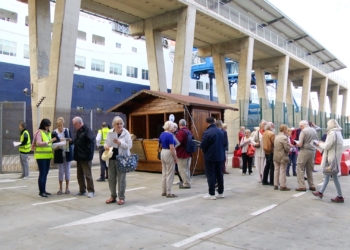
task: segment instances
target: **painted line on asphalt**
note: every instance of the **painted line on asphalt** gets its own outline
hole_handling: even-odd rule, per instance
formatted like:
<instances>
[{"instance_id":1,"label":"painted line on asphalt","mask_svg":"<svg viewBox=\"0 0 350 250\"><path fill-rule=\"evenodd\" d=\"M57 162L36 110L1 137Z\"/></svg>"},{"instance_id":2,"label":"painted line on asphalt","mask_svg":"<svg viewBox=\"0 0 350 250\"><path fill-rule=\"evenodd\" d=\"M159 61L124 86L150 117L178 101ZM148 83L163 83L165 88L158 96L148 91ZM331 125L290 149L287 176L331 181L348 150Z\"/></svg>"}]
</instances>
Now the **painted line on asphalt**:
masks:
<instances>
[{"instance_id":1,"label":"painted line on asphalt","mask_svg":"<svg viewBox=\"0 0 350 250\"><path fill-rule=\"evenodd\" d=\"M324 182L322 182L318 184L318 186L322 186Z\"/></svg>"},{"instance_id":2,"label":"painted line on asphalt","mask_svg":"<svg viewBox=\"0 0 350 250\"><path fill-rule=\"evenodd\" d=\"M17 180L7 179L2 179L4 180L0 180L0 183L6 183L10 182L14 182Z\"/></svg>"},{"instance_id":3,"label":"painted line on asphalt","mask_svg":"<svg viewBox=\"0 0 350 250\"><path fill-rule=\"evenodd\" d=\"M222 230L222 228L215 228L208 231L201 233L198 234L181 241L178 242L172 245L172 246L177 247L181 247L185 245L190 243L207 236L215 233Z\"/></svg>"},{"instance_id":4,"label":"painted line on asphalt","mask_svg":"<svg viewBox=\"0 0 350 250\"><path fill-rule=\"evenodd\" d=\"M292 196L294 197L298 197L306 193L306 190L305 192L301 192L294 195Z\"/></svg>"},{"instance_id":5,"label":"painted line on asphalt","mask_svg":"<svg viewBox=\"0 0 350 250\"><path fill-rule=\"evenodd\" d=\"M131 191L143 189L147 188L145 187L138 187L140 188L134 188L125 190L127 193L127 191Z\"/></svg>"},{"instance_id":6,"label":"painted line on asphalt","mask_svg":"<svg viewBox=\"0 0 350 250\"><path fill-rule=\"evenodd\" d=\"M253 216L261 214L274 208L278 205L276 204L272 204L274 205L271 205L265 208L259 210L253 213L251 213L251 215L255 215Z\"/></svg>"},{"instance_id":7,"label":"painted line on asphalt","mask_svg":"<svg viewBox=\"0 0 350 250\"><path fill-rule=\"evenodd\" d=\"M78 198L66 198L68 199L57 200L45 202L37 203L32 204L33 206L42 205L53 203L61 202L66 201L77 199Z\"/></svg>"},{"instance_id":8,"label":"painted line on asphalt","mask_svg":"<svg viewBox=\"0 0 350 250\"><path fill-rule=\"evenodd\" d=\"M8 187L0 188L0 190L12 189L21 188L28 187L26 186L17 186L13 187Z\"/></svg>"}]
</instances>

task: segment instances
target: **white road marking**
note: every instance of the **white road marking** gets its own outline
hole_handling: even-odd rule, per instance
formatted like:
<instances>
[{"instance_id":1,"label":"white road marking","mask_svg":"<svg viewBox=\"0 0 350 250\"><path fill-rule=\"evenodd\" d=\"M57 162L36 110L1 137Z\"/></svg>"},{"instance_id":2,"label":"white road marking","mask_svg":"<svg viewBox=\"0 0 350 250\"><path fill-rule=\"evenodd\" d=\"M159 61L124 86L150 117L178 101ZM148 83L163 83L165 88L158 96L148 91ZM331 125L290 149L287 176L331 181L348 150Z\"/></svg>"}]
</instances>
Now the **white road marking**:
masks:
<instances>
[{"instance_id":1,"label":"white road marking","mask_svg":"<svg viewBox=\"0 0 350 250\"><path fill-rule=\"evenodd\" d=\"M147 187L138 187L140 188L136 188L124 190L127 192L128 191L132 191L141 189L145 189Z\"/></svg>"},{"instance_id":2,"label":"white road marking","mask_svg":"<svg viewBox=\"0 0 350 250\"><path fill-rule=\"evenodd\" d=\"M252 215L258 215L263 213L267 211L272 209L278 205L276 204L272 204L274 205L271 205L267 207L257 211L253 213L250 214Z\"/></svg>"},{"instance_id":3,"label":"white road marking","mask_svg":"<svg viewBox=\"0 0 350 250\"><path fill-rule=\"evenodd\" d=\"M14 182L17 180L7 179L2 179L4 180L0 180L0 183L6 183L10 182Z\"/></svg>"},{"instance_id":4,"label":"white road marking","mask_svg":"<svg viewBox=\"0 0 350 250\"><path fill-rule=\"evenodd\" d=\"M305 192L301 192L294 195L292 196L294 197L298 197L306 193L306 190Z\"/></svg>"},{"instance_id":5,"label":"white road marking","mask_svg":"<svg viewBox=\"0 0 350 250\"><path fill-rule=\"evenodd\" d=\"M177 247L181 247L192 242L204 237L208 236L209 235L217 232L223 229L221 228L215 228L206 232L200 233L191 237L188 238L182 241L176 243L171 246Z\"/></svg>"},{"instance_id":6,"label":"white road marking","mask_svg":"<svg viewBox=\"0 0 350 250\"><path fill-rule=\"evenodd\" d=\"M115 219L120 219L133 216L140 215L157 212L162 211L160 210L147 207L137 206L130 206L104 213L84 219L52 228L50 229L55 229L64 227L68 227L73 226L86 224L99 222L104 221L109 221Z\"/></svg>"},{"instance_id":7,"label":"white road marking","mask_svg":"<svg viewBox=\"0 0 350 250\"><path fill-rule=\"evenodd\" d=\"M14 187L10 187L0 188L0 190L12 189L19 188L23 188L28 186L16 186Z\"/></svg>"},{"instance_id":8,"label":"white road marking","mask_svg":"<svg viewBox=\"0 0 350 250\"><path fill-rule=\"evenodd\" d=\"M151 208L156 208L168 205L170 205L186 201L194 199L200 197L202 197L206 194L201 194L197 195L181 199L175 198L170 198L174 200L162 203L151 205L147 207Z\"/></svg>"},{"instance_id":9,"label":"white road marking","mask_svg":"<svg viewBox=\"0 0 350 250\"><path fill-rule=\"evenodd\" d=\"M324 182L322 182L318 184L318 186L322 186Z\"/></svg>"},{"instance_id":10,"label":"white road marking","mask_svg":"<svg viewBox=\"0 0 350 250\"><path fill-rule=\"evenodd\" d=\"M66 198L68 199L56 200L46 202L36 203L32 204L33 206L42 205L53 203L55 203L65 201L77 199L78 198Z\"/></svg>"}]
</instances>

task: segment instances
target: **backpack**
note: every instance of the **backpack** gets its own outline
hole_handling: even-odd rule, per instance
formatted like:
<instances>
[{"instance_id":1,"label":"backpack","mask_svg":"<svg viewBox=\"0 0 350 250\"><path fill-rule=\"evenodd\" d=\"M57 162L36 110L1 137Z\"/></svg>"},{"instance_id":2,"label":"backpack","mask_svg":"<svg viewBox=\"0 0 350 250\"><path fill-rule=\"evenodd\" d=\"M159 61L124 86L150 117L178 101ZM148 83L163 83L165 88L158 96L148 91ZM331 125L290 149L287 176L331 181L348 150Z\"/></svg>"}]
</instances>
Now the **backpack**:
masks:
<instances>
[{"instance_id":1,"label":"backpack","mask_svg":"<svg viewBox=\"0 0 350 250\"><path fill-rule=\"evenodd\" d=\"M189 131L183 130L187 135L187 139L185 147L185 151L190 154L191 154L197 151L197 146L193 140L193 136Z\"/></svg>"}]
</instances>

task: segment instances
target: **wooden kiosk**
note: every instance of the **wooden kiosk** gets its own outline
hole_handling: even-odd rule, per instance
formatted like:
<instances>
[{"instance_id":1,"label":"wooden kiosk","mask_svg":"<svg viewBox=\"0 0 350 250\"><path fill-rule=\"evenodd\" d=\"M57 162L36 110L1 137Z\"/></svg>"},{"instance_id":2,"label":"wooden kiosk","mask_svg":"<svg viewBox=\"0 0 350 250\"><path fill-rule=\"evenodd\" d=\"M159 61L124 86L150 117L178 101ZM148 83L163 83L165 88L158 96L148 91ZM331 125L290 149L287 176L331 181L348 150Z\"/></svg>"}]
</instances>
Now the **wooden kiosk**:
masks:
<instances>
[{"instance_id":1,"label":"wooden kiosk","mask_svg":"<svg viewBox=\"0 0 350 250\"><path fill-rule=\"evenodd\" d=\"M232 107L196 97L148 90L141 90L127 99L106 111L109 112L119 112L126 115L127 122L127 128L130 133L135 135L137 139L133 140L133 145L131 152L139 155L139 161L137 170L141 171L158 172L162 172L161 161L157 159L158 138L163 131L163 126L165 122L169 120L169 115L174 114L176 124L181 119L187 120L187 127L192 131L195 140L201 141L203 133L206 129L205 119L210 116L223 121L225 109L238 110ZM191 174L204 174L204 161L202 153L200 149L192 155L191 170Z\"/></svg>"}]
</instances>

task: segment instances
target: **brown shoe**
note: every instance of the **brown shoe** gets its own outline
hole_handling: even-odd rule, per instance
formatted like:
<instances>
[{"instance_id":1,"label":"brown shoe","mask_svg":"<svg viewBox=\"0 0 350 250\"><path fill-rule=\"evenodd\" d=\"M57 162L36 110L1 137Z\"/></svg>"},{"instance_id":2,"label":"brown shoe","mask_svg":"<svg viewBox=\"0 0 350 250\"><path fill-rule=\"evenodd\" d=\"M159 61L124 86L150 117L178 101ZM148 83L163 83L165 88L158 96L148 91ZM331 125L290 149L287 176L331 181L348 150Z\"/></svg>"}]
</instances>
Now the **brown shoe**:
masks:
<instances>
[{"instance_id":1,"label":"brown shoe","mask_svg":"<svg viewBox=\"0 0 350 250\"><path fill-rule=\"evenodd\" d=\"M316 192L312 192L313 195L320 198L321 200L323 196L323 194L318 191Z\"/></svg>"},{"instance_id":2,"label":"brown shoe","mask_svg":"<svg viewBox=\"0 0 350 250\"><path fill-rule=\"evenodd\" d=\"M314 187L310 187L309 190L312 191L316 191L316 188Z\"/></svg>"},{"instance_id":3,"label":"brown shoe","mask_svg":"<svg viewBox=\"0 0 350 250\"><path fill-rule=\"evenodd\" d=\"M229 172L225 171L222 173L227 174L231 174Z\"/></svg>"},{"instance_id":4,"label":"brown shoe","mask_svg":"<svg viewBox=\"0 0 350 250\"><path fill-rule=\"evenodd\" d=\"M285 187L280 187L280 191L290 191L292 189Z\"/></svg>"},{"instance_id":5,"label":"brown shoe","mask_svg":"<svg viewBox=\"0 0 350 250\"><path fill-rule=\"evenodd\" d=\"M297 191L306 192L306 188L296 188L295 191Z\"/></svg>"},{"instance_id":6,"label":"brown shoe","mask_svg":"<svg viewBox=\"0 0 350 250\"><path fill-rule=\"evenodd\" d=\"M278 190L278 186L274 186L274 190Z\"/></svg>"},{"instance_id":7,"label":"brown shoe","mask_svg":"<svg viewBox=\"0 0 350 250\"><path fill-rule=\"evenodd\" d=\"M337 197L339 196L336 197L331 199L332 202L339 203L344 203L344 198L342 197Z\"/></svg>"}]
</instances>

